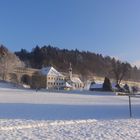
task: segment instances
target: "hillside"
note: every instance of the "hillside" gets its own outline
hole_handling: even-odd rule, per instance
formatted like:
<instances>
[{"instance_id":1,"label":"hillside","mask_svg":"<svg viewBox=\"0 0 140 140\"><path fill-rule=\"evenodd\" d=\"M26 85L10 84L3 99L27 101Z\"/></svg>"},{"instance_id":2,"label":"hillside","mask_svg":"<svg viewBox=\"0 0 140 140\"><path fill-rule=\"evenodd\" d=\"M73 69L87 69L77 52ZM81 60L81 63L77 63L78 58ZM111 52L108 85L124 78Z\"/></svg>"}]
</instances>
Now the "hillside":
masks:
<instances>
[{"instance_id":1,"label":"hillside","mask_svg":"<svg viewBox=\"0 0 140 140\"><path fill-rule=\"evenodd\" d=\"M45 46L41 47L37 46L34 48L33 48L31 52L26 51L28 50L22 49L21 50L21 51L15 53L20 59L26 63L26 66L34 68L42 68L43 66L47 66L51 65L58 69L59 71L68 72L69 64L71 63L73 68L73 72L79 74L80 74L85 78L88 76L94 75L101 76L107 76L111 78L114 76L112 72L112 64L115 63L115 64L119 62L121 66L124 62L119 61L114 58L109 57L111 56L107 56L103 57L101 54L97 54L93 52L85 51L80 51L76 49L74 50L61 49L48 45L50 46ZM125 63L129 68L129 74L126 75L125 78L127 80L139 81L140 77L140 70L135 66L136 67L132 67L129 63L125 62Z\"/></svg>"}]
</instances>

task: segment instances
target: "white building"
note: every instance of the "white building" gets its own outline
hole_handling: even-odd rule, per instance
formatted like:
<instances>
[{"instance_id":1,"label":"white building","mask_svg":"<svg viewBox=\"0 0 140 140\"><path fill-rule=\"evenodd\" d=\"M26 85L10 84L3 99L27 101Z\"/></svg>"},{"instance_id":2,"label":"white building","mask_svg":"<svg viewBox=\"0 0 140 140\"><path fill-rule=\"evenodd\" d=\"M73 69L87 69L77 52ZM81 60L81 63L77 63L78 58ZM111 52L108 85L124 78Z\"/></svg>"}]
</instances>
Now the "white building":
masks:
<instances>
[{"instance_id":1,"label":"white building","mask_svg":"<svg viewBox=\"0 0 140 140\"><path fill-rule=\"evenodd\" d=\"M81 81L79 77L73 76L72 72L72 68L70 63L69 72L69 77L67 82L71 85L73 89L83 89L84 85L82 81Z\"/></svg>"},{"instance_id":2,"label":"white building","mask_svg":"<svg viewBox=\"0 0 140 140\"><path fill-rule=\"evenodd\" d=\"M63 75L55 69L52 67L45 67L41 69L41 73L46 76L46 88L49 89L59 89L63 87L64 87L65 83L65 76Z\"/></svg>"},{"instance_id":3,"label":"white building","mask_svg":"<svg viewBox=\"0 0 140 140\"><path fill-rule=\"evenodd\" d=\"M68 78L56 70L55 68L51 67L45 67L41 69L41 73L45 76L46 76L46 88L49 89L62 89L60 88L65 89L83 89L84 84L83 83L80 79L79 77L76 77L72 75L72 70L71 65L70 65Z\"/></svg>"},{"instance_id":4,"label":"white building","mask_svg":"<svg viewBox=\"0 0 140 140\"><path fill-rule=\"evenodd\" d=\"M80 79L79 77L71 77L70 81L69 79L68 82L72 87L74 89L82 89L84 85L83 84L83 83Z\"/></svg>"}]
</instances>

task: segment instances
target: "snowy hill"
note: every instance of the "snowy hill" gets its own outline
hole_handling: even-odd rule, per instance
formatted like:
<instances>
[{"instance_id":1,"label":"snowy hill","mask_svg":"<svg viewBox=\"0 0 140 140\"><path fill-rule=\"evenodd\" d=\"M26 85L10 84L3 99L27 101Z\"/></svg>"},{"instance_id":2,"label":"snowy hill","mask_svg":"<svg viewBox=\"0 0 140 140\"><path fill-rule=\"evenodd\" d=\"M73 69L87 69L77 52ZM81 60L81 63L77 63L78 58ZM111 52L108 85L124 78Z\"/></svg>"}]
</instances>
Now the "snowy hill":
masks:
<instances>
[{"instance_id":1,"label":"snowy hill","mask_svg":"<svg viewBox=\"0 0 140 140\"><path fill-rule=\"evenodd\" d=\"M13 83L5 81L0 80L0 87L1 91L3 89L8 89L6 88L13 89L21 89L25 88L21 85L20 85Z\"/></svg>"}]
</instances>

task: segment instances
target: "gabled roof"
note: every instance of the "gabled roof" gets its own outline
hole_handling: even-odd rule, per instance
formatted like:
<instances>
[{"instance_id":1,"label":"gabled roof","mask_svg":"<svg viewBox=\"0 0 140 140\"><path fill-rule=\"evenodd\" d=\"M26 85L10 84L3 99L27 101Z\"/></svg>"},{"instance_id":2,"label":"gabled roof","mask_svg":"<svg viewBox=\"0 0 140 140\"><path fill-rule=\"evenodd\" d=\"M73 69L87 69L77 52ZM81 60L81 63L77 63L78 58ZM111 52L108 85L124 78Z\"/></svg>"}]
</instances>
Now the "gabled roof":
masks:
<instances>
[{"instance_id":1,"label":"gabled roof","mask_svg":"<svg viewBox=\"0 0 140 140\"><path fill-rule=\"evenodd\" d=\"M41 69L41 73L44 75L58 76L64 76L54 68L52 67L45 67Z\"/></svg>"}]
</instances>

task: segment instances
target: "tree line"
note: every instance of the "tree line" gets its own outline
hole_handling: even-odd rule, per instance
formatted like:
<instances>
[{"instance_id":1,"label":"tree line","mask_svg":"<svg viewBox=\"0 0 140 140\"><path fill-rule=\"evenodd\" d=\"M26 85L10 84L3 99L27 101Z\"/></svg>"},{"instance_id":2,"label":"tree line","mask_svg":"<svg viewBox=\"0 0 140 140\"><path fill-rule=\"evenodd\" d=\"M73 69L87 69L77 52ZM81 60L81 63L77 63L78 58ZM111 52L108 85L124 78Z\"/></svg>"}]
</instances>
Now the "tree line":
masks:
<instances>
[{"instance_id":1,"label":"tree line","mask_svg":"<svg viewBox=\"0 0 140 140\"><path fill-rule=\"evenodd\" d=\"M116 59L109 56L102 56L101 54L97 54L93 52L85 51L80 51L77 49L74 50L62 49L57 48L50 45L46 46L46 45L41 47L37 46L30 51L30 52L24 49L22 49L19 51L14 53L20 58L20 60L24 62L27 67L35 68L39 69L46 66L52 66L56 68L58 70L62 72L68 72L69 65L70 63L72 64L73 72L81 75L83 79L85 79L89 76L105 76L110 78L114 78L118 84L120 83L122 79L128 80L139 81L140 79L140 69L138 69L135 65L134 67L130 65L130 63L121 61Z\"/></svg>"}]
</instances>

